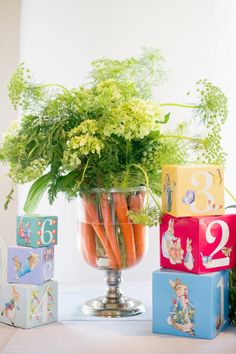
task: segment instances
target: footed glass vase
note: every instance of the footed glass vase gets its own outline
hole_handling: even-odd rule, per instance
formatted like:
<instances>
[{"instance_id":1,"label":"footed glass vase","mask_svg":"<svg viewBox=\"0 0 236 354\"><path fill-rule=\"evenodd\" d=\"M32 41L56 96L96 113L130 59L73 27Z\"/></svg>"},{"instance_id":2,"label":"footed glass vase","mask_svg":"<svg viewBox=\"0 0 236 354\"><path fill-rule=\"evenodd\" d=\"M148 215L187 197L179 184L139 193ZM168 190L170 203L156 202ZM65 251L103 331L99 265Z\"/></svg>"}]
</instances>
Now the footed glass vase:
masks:
<instances>
[{"instance_id":1,"label":"footed glass vase","mask_svg":"<svg viewBox=\"0 0 236 354\"><path fill-rule=\"evenodd\" d=\"M133 224L129 218L129 213L137 212L143 208L145 202L146 190L144 186L139 188L126 190L111 190L107 191L100 189L94 189L87 193L82 194L79 200L78 213L78 220L79 246L82 254L86 262L93 267L105 271L105 280L107 287L104 296L94 299L89 300L83 305L82 310L86 314L103 317L124 317L138 315L145 311L144 307L140 301L129 298L123 295L120 287L122 270L128 269L139 263L142 259L147 249L147 229L143 224Z\"/></svg>"}]
</instances>

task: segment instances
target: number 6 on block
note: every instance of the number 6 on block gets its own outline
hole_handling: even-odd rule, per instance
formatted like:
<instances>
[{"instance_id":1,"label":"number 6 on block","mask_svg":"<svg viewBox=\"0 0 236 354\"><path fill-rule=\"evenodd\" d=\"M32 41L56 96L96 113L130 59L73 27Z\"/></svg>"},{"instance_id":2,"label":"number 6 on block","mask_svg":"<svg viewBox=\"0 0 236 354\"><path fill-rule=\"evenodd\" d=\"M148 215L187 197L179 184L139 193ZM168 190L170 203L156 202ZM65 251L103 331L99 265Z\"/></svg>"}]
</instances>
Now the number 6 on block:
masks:
<instances>
[{"instance_id":1,"label":"number 6 on block","mask_svg":"<svg viewBox=\"0 0 236 354\"><path fill-rule=\"evenodd\" d=\"M58 220L57 216L42 216L34 215L36 216L31 215L29 216L26 215L22 216L17 216L17 226L16 230L17 238L17 245L25 246L29 246L34 248L38 248L47 246L52 246L57 244L58 226Z\"/></svg>"}]
</instances>

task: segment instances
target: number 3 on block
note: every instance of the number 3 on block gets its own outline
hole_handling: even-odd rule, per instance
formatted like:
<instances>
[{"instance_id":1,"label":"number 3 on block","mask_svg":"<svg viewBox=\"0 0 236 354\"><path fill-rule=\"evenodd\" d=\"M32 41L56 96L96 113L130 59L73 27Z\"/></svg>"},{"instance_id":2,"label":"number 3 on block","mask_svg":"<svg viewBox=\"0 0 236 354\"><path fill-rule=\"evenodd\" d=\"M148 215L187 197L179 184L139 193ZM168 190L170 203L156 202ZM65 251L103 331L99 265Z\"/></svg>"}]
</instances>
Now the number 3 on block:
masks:
<instances>
[{"instance_id":1,"label":"number 3 on block","mask_svg":"<svg viewBox=\"0 0 236 354\"><path fill-rule=\"evenodd\" d=\"M206 208L202 210L197 209L196 205L196 201L189 205L193 213L204 213L209 212L214 204L214 197L209 191L213 183L213 176L207 172L203 171L199 171L197 172L196 172L192 175L191 182L194 187L198 187L200 184L199 179L198 181L198 176L203 176L205 180L205 184L202 190L197 190L196 194L201 198L203 197L206 201Z\"/></svg>"}]
</instances>

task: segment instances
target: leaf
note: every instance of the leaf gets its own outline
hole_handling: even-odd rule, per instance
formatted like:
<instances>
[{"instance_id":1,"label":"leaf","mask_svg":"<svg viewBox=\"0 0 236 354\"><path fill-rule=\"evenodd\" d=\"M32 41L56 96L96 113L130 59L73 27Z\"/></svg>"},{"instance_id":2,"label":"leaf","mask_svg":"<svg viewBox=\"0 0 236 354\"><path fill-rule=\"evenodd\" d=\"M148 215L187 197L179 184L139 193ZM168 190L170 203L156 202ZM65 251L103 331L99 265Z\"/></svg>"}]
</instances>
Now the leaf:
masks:
<instances>
[{"instance_id":1,"label":"leaf","mask_svg":"<svg viewBox=\"0 0 236 354\"><path fill-rule=\"evenodd\" d=\"M224 209L232 208L236 208L236 205L231 205L229 206L228 206Z\"/></svg>"},{"instance_id":2,"label":"leaf","mask_svg":"<svg viewBox=\"0 0 236 354\"><path fill-rule=\"evenodd\" d=\"M59 190L65 191L63 190L65 190L72 185L74 185L75 180L77 180L78 179L80 175L80 171L77 169L75 170L74 170L68 174L67 175L58 177L57 184L58 191Z\"/></svg>"},{"instance_id":3,"label":"leaf","mask_svg":"<svg viewBox=\"0 0 236 354\"><path fill-rule=\"evenodd\" d=\"M155 140L158 139L160 135L160 131L159 130L157 131L151 131L148 136L148 138L153 139L151 140Z\"/></svg>"},{"instance_id":4,"label":"leaf","mask_svg":"<svg viewBox=\"0 0 236 354\"><path fill-rule=\"evenodd\" d=\"M157 123L162 124L166 124L169 120L170 116L170 112L168 113L164 116L164 120L162 121L157 121Z\"/></svg>"},{"instance_id":5,"label":"leaf","mask_svg":"<svg viewBox=\"0 0 236 354\"><path fill-rule=\"evenodd\" d=\"M8 206L11 201L12 200L13 200L14 189L13 187L6 197L4 204L4 209L7 210L8 208Z\"/></svg>"},{"instance_id":6,"label":"leaf","mask_svg":"<svg viewBox=\"0 0 236 354\"><path fill-rule=\"evenodd\" d=\"M170 113L168 113L164 116L164 120L163 121L157 120L156 119L156 123L163 124L165 124L169 121L170 117Z\"/></svg>"},{"instance_id":7,"label":"leaf","mask_svg":"<svg viewBox=\"0 0 236 354\"><path fill-rule=\"evenodd\" d=\"M42 176L35 181L32 185L28 193L28 194L23 210L28 214L33 212L37 207L41 199L49 184L51 180L51 174L50 172L45 175Z\"/></svg>"}]
</instances>

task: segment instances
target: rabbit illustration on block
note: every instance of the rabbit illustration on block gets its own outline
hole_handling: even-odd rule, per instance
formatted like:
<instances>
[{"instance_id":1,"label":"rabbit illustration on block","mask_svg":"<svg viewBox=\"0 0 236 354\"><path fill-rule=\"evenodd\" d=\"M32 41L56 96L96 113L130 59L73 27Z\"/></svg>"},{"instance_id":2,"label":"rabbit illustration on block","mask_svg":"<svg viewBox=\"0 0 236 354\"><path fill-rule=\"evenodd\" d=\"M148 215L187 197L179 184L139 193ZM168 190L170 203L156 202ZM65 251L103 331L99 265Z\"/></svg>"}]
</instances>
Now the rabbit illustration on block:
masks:
<instances>
[{"instance_id":1,"label":"rabbit illustration on block","mask_svg":"<svg viewBox=\"0 0 236 354\"><path fill-rule=\"evenodd\" d=\"M174 242L171 241L168 245L168 250L170 262L172 264L178 264L182 263L183 258L183 254L184 252L181 246L181 240L180 238L176 238L178 239Z\"/></svg>"},{"instance_id":2,"label":"rabbit illustration on block","mask_svg":"<svg viewBox=\"0 0 236 354\"><path fill-rule=\"evenodd\" d=\"M164 257L169 259L171 264L177 264L182 263L183 257L183 250L181 246L181 239L174 236L174 219L170 219L168 223L168 228L167 230L164 234L162 238L162 253Z\"/></svg>"},{"instance_id":3,"label":"rabbit illustration on block","mask_svg":"<svg viewBox=\"0 0 236 354\"><path fill-rule=\"evenodd\" d=\"M169 279L169 283L173 290L175 294L175 298L172 299L173 304L170 310L169 316L167 319L167 323L172 326L176 329L184 332L189 334L193 336L195 335L194 328L194 320L195 310L194 306L190 301L188 295L188 287L184 284L178 278L174 281Z\"/></svg>"},{"instance_id":4,"label":"rabbit illustration on block","mask_svg":"<svg viewBox=\"0 0 236 354\"><path fill-rule=\"evenodd\" d=\"M18 305L18 303L20 300L20 295L16 290L14 286L13 285L11 290L12 296L9 302L6 303L4 308L1 313L1 316L3 316L7 317L10 321L10 322L14 327L15 311L17 310L19 311L20 309Z\"/></svg>"},{"instance_id":5,"label":"rabbit illustration on block","mask_svg":"<svg viewBox=\"0 0 236 354\"><path fill-rule=\"evenodd\" d=\"M184 263L185 267L189 270L192 270L194 266L194 259L192 253L192 239L187 238L186 245L186 254L184 259Z\"/></svg>"},{"instance_id":6,"label":"rabbit illustration on block","mask_svg":"<svg viewBox=\"0 0 236 354\"><path fill-rule=\"evenodd\" d=\"M174 235L174 220L172 219L170 219L168 223L168 228L166 232L164 234L162 238L162 253L165 258L169 258L169 250L170 246L173 242L177 240L177 239Z\"/></svg>"},{"instance_id":7,"label":"rabbit illustration on block","mask_svg":"<svg viewBox=\"0 0 236 354\"><path fill-rule=\"evenodd\" d=\"M15 275L16 279L23 277L26 274L30 272L36 267L39 262L39 256L37 253L33 253L31 252L30 256L29 256L25 262L26 263L21 263L18 256L14 256L13 259L15 267Z\"/></svg>"},{"instance_id":8,"label":"rabbit illustration on block","mask_svg":"<svg viewBox=\"0 0 236 354\"><path fill-rule=\"evenodd\" d=\"M49 247L44 247L36 248L11 246L13 247L8 247L8 256L7 279L8 283L29 284L41 285L53 277L54 269L54 251L53 246Z\"/></svg>"},{"instance_id":9,"label":"rabbit illustration on block","mask_svg":"<svg viewBox=\"0 0 236 354\"><path fill-rule=\"evenodd\" d=\"M25 245L29 246L31 242L32 231L31 228L31 223L29 222L25 225L23 221L23 217L21 218L20 218L18 226L18 233L19 237L25 241Z\"/></svg>"}]
</instances>

